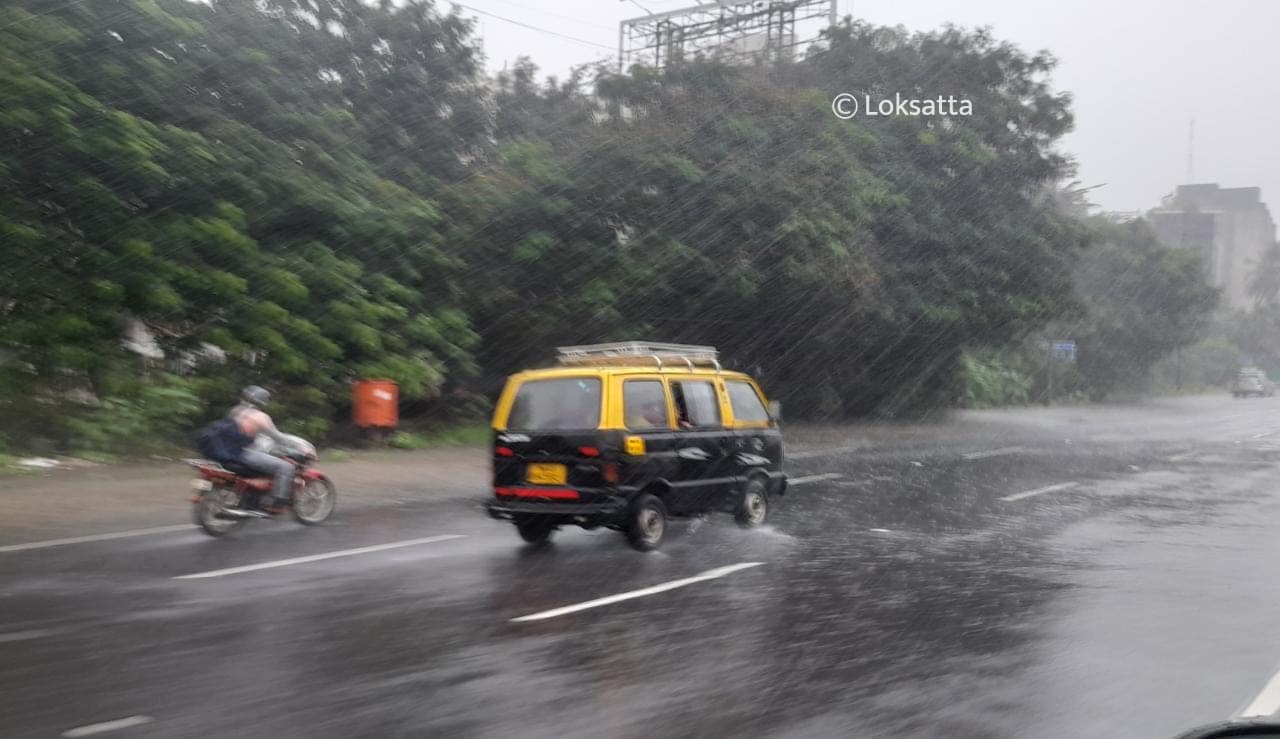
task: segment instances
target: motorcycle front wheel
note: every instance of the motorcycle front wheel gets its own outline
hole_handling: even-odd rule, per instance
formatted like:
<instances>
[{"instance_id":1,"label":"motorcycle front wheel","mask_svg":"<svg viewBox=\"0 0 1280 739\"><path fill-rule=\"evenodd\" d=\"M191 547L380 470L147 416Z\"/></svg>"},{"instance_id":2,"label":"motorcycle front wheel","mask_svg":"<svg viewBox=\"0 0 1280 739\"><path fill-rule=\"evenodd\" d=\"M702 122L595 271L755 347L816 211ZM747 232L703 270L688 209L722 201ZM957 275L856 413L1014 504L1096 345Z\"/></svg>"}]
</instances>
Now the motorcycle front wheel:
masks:
<instances>
[{"instance_id":1,"label":"motorcycle front wheel","mask_svg":"<svg viewBox=\"0 0 1280 739\"><path fill-rule=\"evenodd\" d=\"M331 515L336 505L336 486L326 477L319 477L314 479L309 479L296 494L293 503L293 510L295 518L304 525L315 525L323 522Z\"/></svg>"},{"instance_id":2,"label":"motorcycle front wheel","mask_svg":"<svg viewBox=\"0 0 1280 739\"><path fill-rule=\"evenodd\" d=\"M240 503L239 496L235 491L225 486L217 486L200 494L193 504L193 521L207 534L213 537L220 537L244 525L247 521L242 518L232 518L225 515L226 509L238 507Z\"/></svg>"}]
</instances>

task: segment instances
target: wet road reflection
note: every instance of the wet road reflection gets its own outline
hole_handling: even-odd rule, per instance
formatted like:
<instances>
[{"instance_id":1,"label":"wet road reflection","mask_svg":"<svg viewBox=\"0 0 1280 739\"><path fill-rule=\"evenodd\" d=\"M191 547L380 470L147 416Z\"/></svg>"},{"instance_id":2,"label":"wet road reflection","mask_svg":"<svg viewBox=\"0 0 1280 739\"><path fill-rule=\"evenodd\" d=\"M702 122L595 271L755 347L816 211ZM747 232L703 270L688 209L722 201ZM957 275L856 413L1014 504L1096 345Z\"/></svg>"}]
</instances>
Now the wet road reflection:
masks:
<instances>
[{"instance_id":1,"label":"wet road reflection","mask_svg":"<svg viewBox=\"0 0 1280 739\"><path fill-rule=\"evenodd\" d=\"M1128 442L1118 442L1112 416L1078 422L1058 410L984 417L979 442L949 427L935 439L797 459L792 474L833 476L792 491L763 530L740 531L727 516L675 524L662 552L637 555L615 531L561 531L550 548L525 547L507 525L481 518L473 496L354 509L320 529L265 527L232 541L208 541L183 531L3 555L0 681L15 735L48 735L97 721L139 715L153 718L130 735L294 736L417 735L500 736L1162 736L1228 716L1261 690L1280 659L1280 595L1265 565L1280 556L1280 499L1274 491L1276 444L1247 438L1254 417L1219 418L1212 407L1192 407L1212 420L1170 430L1168 408L1126 414L1135 428ZM514 618L678 581L722 567L759 562L758 567L539 621L513 624ZM206 580L173 581L174 576L290 558L305 562ZM439 535L467 538L387 549L382 544ZM1009 496L1066 482L1074 485L1021 499ZM68 707L65 694L87 696Z\"/></svg>"}]
</instances>

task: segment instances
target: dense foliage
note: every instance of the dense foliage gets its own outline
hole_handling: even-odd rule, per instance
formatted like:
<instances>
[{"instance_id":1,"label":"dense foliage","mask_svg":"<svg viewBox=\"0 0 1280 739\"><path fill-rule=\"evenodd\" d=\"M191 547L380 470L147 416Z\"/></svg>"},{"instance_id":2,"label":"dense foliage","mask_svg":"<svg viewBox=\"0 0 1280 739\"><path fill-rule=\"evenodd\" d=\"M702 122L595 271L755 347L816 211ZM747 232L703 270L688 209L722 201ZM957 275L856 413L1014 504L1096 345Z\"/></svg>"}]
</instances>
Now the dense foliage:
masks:
<instances>
[{"instance_id":1,"label":"dense foliage","mask_svg":"<svg viewBox=\"0 0 1280 739\"><path fill-rule=\"evenodd\" d=\"M354 377L375 375L395 378L409 401L437 395L449 377L473 372L470 349L476 343L456 285L463 263L445 247L440 206L426 194L479 138L451 133L473 130L474 93L454 78L475 82L476 66L465 22L437 16L424 6L372 9L357 2L329 4L352 32L339 36L298 19L288 4L231 0L210 5L123 0L97 3L17 3L0 10L0 236L4 244L3 323L5 416L24 425L24 434L64 439L102 413L98 403L147 403L149 385L166 382L161 372L195 372L194 389L206 404L225 405L250 378L277 387L299 431L323 433ZM147 362L121 343L122 336L141 325L166 360ZM388 139L427 140L390 157ZM421 78L415 103L404 100L404 80ZM413 159L411 188L392 178ZM421 52L413 42L424 37L441 42ZM376 167L379 151L400 166Z\"/></svg>"},{"instance_id":2,"label":"dense foliage","mask_svg":"<svg viewBox=\"0 0 1280 739\"><path fill-rule=\"evenodd\" d=\"M1091 247L1081 254L1070 274L1080 304L1016 346L1007 347L992 361L993 367L983 374L965 366L966 397L991 397L990 387L997 387L996 399L1011 392L1033 400L1048 401L1075 398L1100 400L1111 394L1134 395L1156 390L1174 390L1219 385L1236 369L1238 355L1213 339L1213 316L1219 292L1206 283L1198 256L1190 251L1164 248L1144 221L1139 219L1116 223L1102 217L1079 216L1081 223L1090 235ZM1049 349L1056 341L1074 341L1075 358L1056 356ZM969 405L997 405L990 400Z\"/></svg>"},{"instance_id":3,"label":"dense foliage","mask_svg":"<svg viewBox=\"0 0 1280 739\"><path fill-rule=\"evenodd\" d=\"M1211 315L1218 302L1218 291L1206 284L1198 256L1191 251L1163 248L1144 221L1137 220L1117 225L1096 218L1091 225L1098 235L1097 243L1077 271L1078 292L1089 307L1087 315L1064 332L1077 337L1079 348L1079 372L1089 393L1096 399L1116 389L1144 389L1152 367L1180 347L1195 342L1208 328Z\"/></svg>"},{"instance_id":4,"label":"dense foliage","mask_svg":"<svg viewBox=\"0 0 1280 739\"><path fill-rule=\"evenodd\" d=\"M487 81L469 21L428 1L174 0L17 0L0 9L0 414L7 443L119 450L174 436L224 407L249 380L276 388L285 425L307 434L321 434L344 417L350 380L373 375L397 380L409 409L436 417L475 409L507 371L545 361L555 344L639 338L716 344L732 365L755 370L793 416L887 411L957 400L957 374L1005 370L973 361L974 352L1013 345L1078 307L1073 270L1093 231L1050 196L1071 167L1054 144L1070 126L1069 98L1047 86L1054 60L957 28L919 35L847 22L831 31L827 47L797 61L747 67L697 59L661 72L646 69L542 83L528 62ZM837 120L830 112L831 95L841 91L969 98L972 117ZM1152 353L1186 339L1200 301L1161 303L1170 323ZM1122 317L1096 328L1099 345L1131 341ZM1169 266L1145 251L1135 273Z\"/></svg>"},{"instance_id":5,"label":"dense foliage","mask_svg":"<svg viewBox=\"0 0 1280 739\"><path fill-rule=\"evenodd\" d=\"M738 365L756 368L783 402L800 415L845 415L947 400L964 346L1006 343L1042 325L1072 304L1070 266L1086 234L1045 195L1069 167L1050 145L1071 123L1065 96L1052 94L1043 81L1052 63L977 33L948 30L924 36L848 23L832 33L830 49L796 64L764 68L701 63L602 79L593 98L532 89L520 70L501 89L511 113L502 174L516 182L496 194L482 229L489 237L477 247L497 286L476 309L487 369L507 370L538 359L552 343L638 336L716 344ZM955 119L907 118L839 120L829 112L833 90L894 90L924 96L939 88L974 100L975 116ZM572 136L546 137L539 129L546 110L558 110Z\"/></svg>"},{"instance_id":6,"label":"dense foliage","mask_svg":"<svg viewBox=\"0 0 1280 739\"><path fill-rule=\"evenodd\" d=\"M1249 288L1255 302L1251 310L1240 310L1223 317L1215 328L1212 337L1218 346L1228 346L1234 349L1241 362L1262 368L1273 377L1280 376L1280 245L1265 253Z\"/></svg>"}]
</instances>

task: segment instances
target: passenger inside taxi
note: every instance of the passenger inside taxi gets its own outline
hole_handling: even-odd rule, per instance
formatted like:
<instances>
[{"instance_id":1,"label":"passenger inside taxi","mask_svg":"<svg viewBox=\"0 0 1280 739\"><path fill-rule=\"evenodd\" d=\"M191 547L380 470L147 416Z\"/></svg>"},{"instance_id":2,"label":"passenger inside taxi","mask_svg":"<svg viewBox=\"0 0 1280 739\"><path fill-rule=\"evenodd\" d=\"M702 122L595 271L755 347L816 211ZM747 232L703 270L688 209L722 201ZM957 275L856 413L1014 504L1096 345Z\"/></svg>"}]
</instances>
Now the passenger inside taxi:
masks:
<instances>
[{"instance_id":1,"label":"passenger inside taxi","mask_svg":"<svg viewBox=\"0 0 1280 739\"><path fill-rule=\"evenodd\" d=\"M667 416L666 409L660 401L655 399L641 404L628 419L627 426L633 429L642 429L665 428L667 424Z\"/></svg>"}]
</instances>

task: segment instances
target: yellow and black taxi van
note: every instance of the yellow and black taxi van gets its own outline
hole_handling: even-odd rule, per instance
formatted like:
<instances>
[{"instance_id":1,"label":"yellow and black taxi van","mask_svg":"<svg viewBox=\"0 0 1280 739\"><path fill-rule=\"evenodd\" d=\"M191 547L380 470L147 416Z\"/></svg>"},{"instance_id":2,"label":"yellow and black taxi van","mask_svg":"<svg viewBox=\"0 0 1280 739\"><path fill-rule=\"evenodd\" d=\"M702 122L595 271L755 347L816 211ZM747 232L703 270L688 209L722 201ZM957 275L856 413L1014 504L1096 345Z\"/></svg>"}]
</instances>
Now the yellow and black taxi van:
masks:
<instances>
[{"instance_id":1,"label":"yellow and black taxi van","mask_svg":"<svg viewBox=\"0 0 1280 739\"><path fill-rule=\"evenodd\" d=\"M493 417L493 498L486 507L492 517L512 521L527 542L544 542L559 526L608 527L624 532L633 546L641 550L655 549L663 539L668 517L731 511L742 526L760 526L766 519L771 498L786 492L777 404L771 404L751 376L722 368L713 347L633 342L559 348L558 366L512 374L500 395Z\"/></svg>"}]
</instances>

